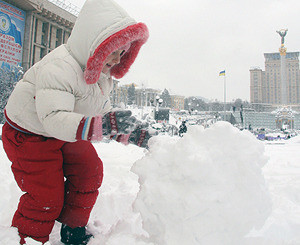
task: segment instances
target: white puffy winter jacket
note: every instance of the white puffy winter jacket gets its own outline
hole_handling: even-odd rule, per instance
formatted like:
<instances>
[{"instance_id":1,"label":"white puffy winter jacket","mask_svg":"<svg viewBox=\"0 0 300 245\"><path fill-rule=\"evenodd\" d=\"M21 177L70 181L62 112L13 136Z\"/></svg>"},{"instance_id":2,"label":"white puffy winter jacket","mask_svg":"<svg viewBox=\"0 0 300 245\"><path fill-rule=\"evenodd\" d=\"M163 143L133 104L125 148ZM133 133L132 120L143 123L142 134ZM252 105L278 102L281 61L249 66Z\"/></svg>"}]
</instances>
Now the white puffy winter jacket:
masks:
<instances>
[{"instance_id":1,"label":"white puffy winter jacket","mask_svg":"<svg viewBox=\"0 0 300 245\"><path fill-rule=\"evenodd\" d=\"M62 140L72 142L76 141L76 134L79 125L83 118L106 114L111 108L109 97L112 87L112 79L101 73L105 58L112 52L129 43L130 48L121 59L120 64L114 66L111 70L111 75L117 78L124 76L134 61L141 47L146 41L148 37L147 27L142 23L137 23L119 6L112 0L87 0L78 17L67 44L62 45L48 54L25 73L23 79L19 81L9 99L5 110L8 121L27 131L48 137L52 137Z\"/></svg>"}]
</instances>

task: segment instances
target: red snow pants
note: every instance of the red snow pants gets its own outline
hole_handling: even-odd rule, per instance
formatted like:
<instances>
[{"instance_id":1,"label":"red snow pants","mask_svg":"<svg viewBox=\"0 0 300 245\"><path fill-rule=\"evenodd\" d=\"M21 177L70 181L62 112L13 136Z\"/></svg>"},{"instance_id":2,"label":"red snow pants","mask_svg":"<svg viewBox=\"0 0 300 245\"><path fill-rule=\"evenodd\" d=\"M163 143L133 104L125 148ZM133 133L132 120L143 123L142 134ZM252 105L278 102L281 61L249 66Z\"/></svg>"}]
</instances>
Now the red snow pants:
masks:
<instances>
[{"instance_id":1,"label":"red snow pants","mask_svg":"<svg viewBox=\"0 0 300 245\"><path fill-rule=\"evenodd\" d=\"M11 167L16 181L18 185L25 194L21 196L18 207L12 221L12 226L17 227L21 238L22 245L25 237L30 237L43 243L49 240L49 235L56 220L73 228L85 226L87 223L92 209L96 201L98 194L98 189L101 185L103 177L103 168L102 163L91 143L87 141L79 141L72 143L66 142L52 138L47 138L42 136L26 134L16 130L6 123L2 127L2 138L4 149L9 159L12 163Z\"/></svg>"}]
</instances>

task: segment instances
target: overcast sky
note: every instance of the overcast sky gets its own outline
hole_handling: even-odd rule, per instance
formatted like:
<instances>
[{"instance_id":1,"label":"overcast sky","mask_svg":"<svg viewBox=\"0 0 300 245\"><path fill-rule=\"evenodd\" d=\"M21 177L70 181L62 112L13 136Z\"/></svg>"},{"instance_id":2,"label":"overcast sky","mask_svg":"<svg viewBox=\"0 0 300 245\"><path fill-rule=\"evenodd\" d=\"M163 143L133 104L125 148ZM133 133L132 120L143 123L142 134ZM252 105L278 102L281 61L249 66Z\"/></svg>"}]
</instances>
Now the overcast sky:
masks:
<instances>
[{"instance_id":1,"label":"overcast sky","mask_svg":"<svg viewBox=\"0 0 300 245\"><path fill-rule=\"evenodd\" d=\"M250 101L250 75L249 68L260 66L264 71L264 53L278 52L281 39L276 30L289 29L285 38L285 45L288 52L300 52L300 0L294 0L170 0L116 0L129 14L139 22L144 22L149 28L150 36L128 74L120 80L122 84L133 82L154 88L161 89L167 88L170 93L188 96L202 96L208 99L224 101L224 77L219 77L219 72L226 69L226 96L228 101L239 98ZM81 8L85 0L71 0L73 4Z\"/></svg>"}]
</instances>

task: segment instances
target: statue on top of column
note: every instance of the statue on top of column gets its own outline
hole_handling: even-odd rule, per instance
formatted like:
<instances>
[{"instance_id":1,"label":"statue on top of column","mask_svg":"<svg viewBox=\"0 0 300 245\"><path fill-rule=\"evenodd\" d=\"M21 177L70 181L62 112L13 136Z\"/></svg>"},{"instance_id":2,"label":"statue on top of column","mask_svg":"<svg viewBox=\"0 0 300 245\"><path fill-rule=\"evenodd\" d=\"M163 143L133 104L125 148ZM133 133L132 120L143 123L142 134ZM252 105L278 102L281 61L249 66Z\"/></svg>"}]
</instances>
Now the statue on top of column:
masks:
<instances>
[{"instance_id":1,"label":"statue on top of column","mask_svg":"<svg viewBox=\"0 0 300 245\"><path fill-rule=\"evenodd\" d=\"M284 43L284 37L286 36L288 29L282 29L278 31L275 32L279 33L279 34L281 37L281 44L283 47Z\"/></svg>"}]
</instances>

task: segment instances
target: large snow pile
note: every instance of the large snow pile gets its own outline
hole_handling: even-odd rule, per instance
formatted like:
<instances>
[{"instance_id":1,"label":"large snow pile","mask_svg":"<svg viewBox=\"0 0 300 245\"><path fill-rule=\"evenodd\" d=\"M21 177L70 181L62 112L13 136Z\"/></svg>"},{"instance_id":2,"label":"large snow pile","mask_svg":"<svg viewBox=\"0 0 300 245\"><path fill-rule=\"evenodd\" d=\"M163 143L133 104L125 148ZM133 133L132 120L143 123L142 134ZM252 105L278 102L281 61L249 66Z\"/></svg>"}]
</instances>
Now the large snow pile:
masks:
<instances>
[{"instance_id":1,"label":"large snow pile","mask_svg":"<svg viewBox=\"0 0 300 245\"><path fill-rule=\"evenodd\" d=\"M190 127L187 134L179 140L165 136L153 139L150 146L150 153L135 163L132 169L139 177L141 188L134 206L136 211L141 213L145 230L149 233L148 241L158 244L241 244L243 238L254 228L260 228L271 212L270 200L261 169L268 159L264 154L264 145L249 133L240 131L227 123L220 122L205 130L201 127Z\"/></svg>"},{"instance_id":2,"label":"large snow pile","mask_svg":"<svg viewBox=\"0 0 300 245\"><path fill-rule=\"evenodd\" d=\"M224 122L218 123L207 129L197 126L188 128L188 132L183 138L163 136L158 136L151 138L150 152L133 145L126 146L113 141L109 143L100 142L94 145L104 164L104 180L100 190L99 196L91 215L87 229L94 234L94 238L90 240L89 245L152 245L168 245L197 244L226 245L243 244L242 240L252 228L260 228L270 213L270 201L261 170L267 159L264 155L264 145L249 133L240 131L229 124ZM10 169L10 163L5 154L2 147L0 149L0 245L18 245L17 229L10 227L12 217L17 206L19 197L22 193L17 187ZM61 245L59 234L60 224L56 223L50 237L50 245ZM27 245L37 245L38 243L28 238Z\"/></svg>"}]
</instances>

